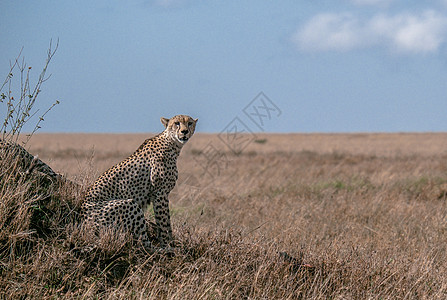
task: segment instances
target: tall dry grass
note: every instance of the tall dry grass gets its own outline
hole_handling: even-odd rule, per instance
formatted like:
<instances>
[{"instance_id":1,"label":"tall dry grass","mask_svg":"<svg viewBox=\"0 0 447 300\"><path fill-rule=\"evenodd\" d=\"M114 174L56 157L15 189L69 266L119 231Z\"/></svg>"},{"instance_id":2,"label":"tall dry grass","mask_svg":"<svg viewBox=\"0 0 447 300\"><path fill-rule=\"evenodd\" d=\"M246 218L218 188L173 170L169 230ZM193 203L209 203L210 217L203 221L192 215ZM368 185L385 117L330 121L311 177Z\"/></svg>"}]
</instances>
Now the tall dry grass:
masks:
<instances>
[{"instance_id":1,"label":"tall dry grass","mask_svg":"<svg viewBox=\"0 0 447 300\"><path fill-rule=\"evenodd\" d=\"M91 251L84 251L91 238L78 225L75 215L82 194L72 185L50 186L51 190L45 189L42 197L50 195L48 212L56 212L44 223L45 231L39 232L29 220L33 218L33 205L23 213L16 213L13 219L21 222L3 222L0 258L0 291L5 298L31 297L36 298L58 297L73 298L238 299L242 298L261 299L444 299L447 295L446 231L447 221L447 152L443 150L447 140L447 134L342 135L266 135L246 148L240 155L234 155L213 136L198 134L183 151L179 162L180 176L177 187L171 194L171 209L176 247L175 256L149 255L134 245L127 235L113 232L102 235L98 247ZM128 135L85 136L94 143L78 143L68 135L62 137L68 142L61 142L60 135L36 135L31 142L31 150L60 172L81 184L81 190L106 168L127 156L144 138ZM9 212L33 203L27 184L39 179L27 179L16 185L14 191L2 195L2 200L19 197ZM204 150L210 140L226 157L219 169L203 170ZM150 210L146 217L152 218Z\"/></svg>"}]
</instances>

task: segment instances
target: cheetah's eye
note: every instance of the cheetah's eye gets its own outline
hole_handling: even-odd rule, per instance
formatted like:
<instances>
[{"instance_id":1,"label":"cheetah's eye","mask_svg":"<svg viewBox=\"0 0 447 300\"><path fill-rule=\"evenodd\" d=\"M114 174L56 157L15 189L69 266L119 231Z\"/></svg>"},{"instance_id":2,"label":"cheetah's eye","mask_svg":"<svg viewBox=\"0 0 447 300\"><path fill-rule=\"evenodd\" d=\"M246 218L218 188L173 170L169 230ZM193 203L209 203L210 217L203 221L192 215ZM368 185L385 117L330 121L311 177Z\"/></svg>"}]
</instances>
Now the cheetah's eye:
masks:
<instances>
[{"instance_id":1,"label":"cheetah's eye","mask_svg":"<svg viewBox=\"0 0 447 300\"><path fill-rule=\"evenodd\" d=\"M180 122L175 122L174 124L177 126L181 125L180 124Z\"/></svg>"},{"instance_id":2,"label":"cheetah's eye","mask_svg":"<svg viewBox=\"0 0 447 300\"><path fill-rule=\"evenodd\" d=\"M191 126L193 123L192 122L188 122L188 126Z\"/></svg>"}]
</instances>

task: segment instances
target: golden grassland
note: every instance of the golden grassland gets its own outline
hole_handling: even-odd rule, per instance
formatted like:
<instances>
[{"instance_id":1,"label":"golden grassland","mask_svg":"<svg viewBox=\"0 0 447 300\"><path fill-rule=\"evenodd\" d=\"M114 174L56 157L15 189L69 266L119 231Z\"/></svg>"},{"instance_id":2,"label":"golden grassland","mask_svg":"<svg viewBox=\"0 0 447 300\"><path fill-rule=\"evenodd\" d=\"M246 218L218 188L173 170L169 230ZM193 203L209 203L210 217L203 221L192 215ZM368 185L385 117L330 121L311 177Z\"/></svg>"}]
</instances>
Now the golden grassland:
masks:
<instances>
[{"instance_id":1,"label":"golden grassland","mask_svg":"<svg viewBox=\"0 0 447 300\"><path fill-rule=\"evenodd\" d=\"M73 222L54 221L52 234L31 238L33 234L14 233L0 250L0 289L5 297L142 298L191 299L327 299L445 299L447 295L447 201L447 133L347 134L261 134L232 137L198 133L183 149L178 162L179 180L170 197L173 229L178 249L173 257L143 254L134 248L128 240L118 235L103 237L104 247L93 254L81 253L82 235ZM83 189L109 167L131 154L150 134L36 134L28 145L31 153L36 154L56 171L81 185L76 189L66 187L59 195L62 203L81 201ZM11 251L14 238L32 241ZM150 209L146 217L152 218Z\"/></svg>"}]
</instances>

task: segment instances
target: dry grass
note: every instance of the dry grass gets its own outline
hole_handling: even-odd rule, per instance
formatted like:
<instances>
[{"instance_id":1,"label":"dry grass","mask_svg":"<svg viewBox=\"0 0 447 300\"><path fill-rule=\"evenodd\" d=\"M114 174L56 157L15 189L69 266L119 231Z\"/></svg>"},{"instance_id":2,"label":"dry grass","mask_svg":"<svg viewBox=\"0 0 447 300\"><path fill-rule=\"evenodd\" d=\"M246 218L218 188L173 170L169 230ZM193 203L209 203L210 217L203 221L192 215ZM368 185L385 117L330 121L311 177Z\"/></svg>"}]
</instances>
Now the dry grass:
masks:
<instances>
[{"instance_id":1,"label":"dry grass","mask_svg":"<svg viewBox=\"0 0 447 300\"><path fill-rule=\"evenodd\" d=\"M13 298L24 297L214 299L296 299L445 299L447 295L446 235L447 231L447 134L418 134L260 135L238 155L234 155L215 135L198 134L186 146L179 161L180 178L177 186L171 194L171 206L174 235L177 240L177 254L170 258L158 255L149 256L133 246L125 234L105 233L100 242L104 245L89 253L82 252L89 238L76 224L76 211L82 194L71 186L49 186L37 191L25 181L0 191L2 198L0 252L0 297ZM84 187L104 170L133 152L148 135L97 135L37 134L30 142L31 152ZM52 212L42 232L35 229L35 206L36 201L50 207ZM208 160L210 146L220 154ZM14 218L4 218L12 213Z\"/></svg>"}]
</instances>

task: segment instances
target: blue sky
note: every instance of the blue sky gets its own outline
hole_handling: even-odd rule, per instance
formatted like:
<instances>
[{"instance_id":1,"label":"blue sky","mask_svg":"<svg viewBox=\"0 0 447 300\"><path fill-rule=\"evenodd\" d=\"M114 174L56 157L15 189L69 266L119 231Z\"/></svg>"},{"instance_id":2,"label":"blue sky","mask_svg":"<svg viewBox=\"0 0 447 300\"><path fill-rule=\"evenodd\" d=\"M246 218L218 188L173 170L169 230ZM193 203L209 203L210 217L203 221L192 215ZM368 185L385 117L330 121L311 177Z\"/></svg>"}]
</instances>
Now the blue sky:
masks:
<instances>
[{"instance_id":1,"label":"blue sky","mask_svg":"<svg viewBox=\"0 0 447 300\"><path fill-rule=\"evenodd\" d=\"M358 132L447 131L447 1L379 0L273 1L136 0L58 1L3 0L0 4L0 76L6 76L10 62L24 46L23 55L36 74L43 64L50 39L59 40L59 47L48 71L53 75L44 85L38 102L41 111L56 100L61 102L46 118L41 132L157 132L163 128L158 118L186 113L199 118L198 130L204 132L220 132L237 116L251 131L261 131L244 113L244 109L261 91L279 110L260 128L267 132Z\"/></svg>"}]
</instances>

